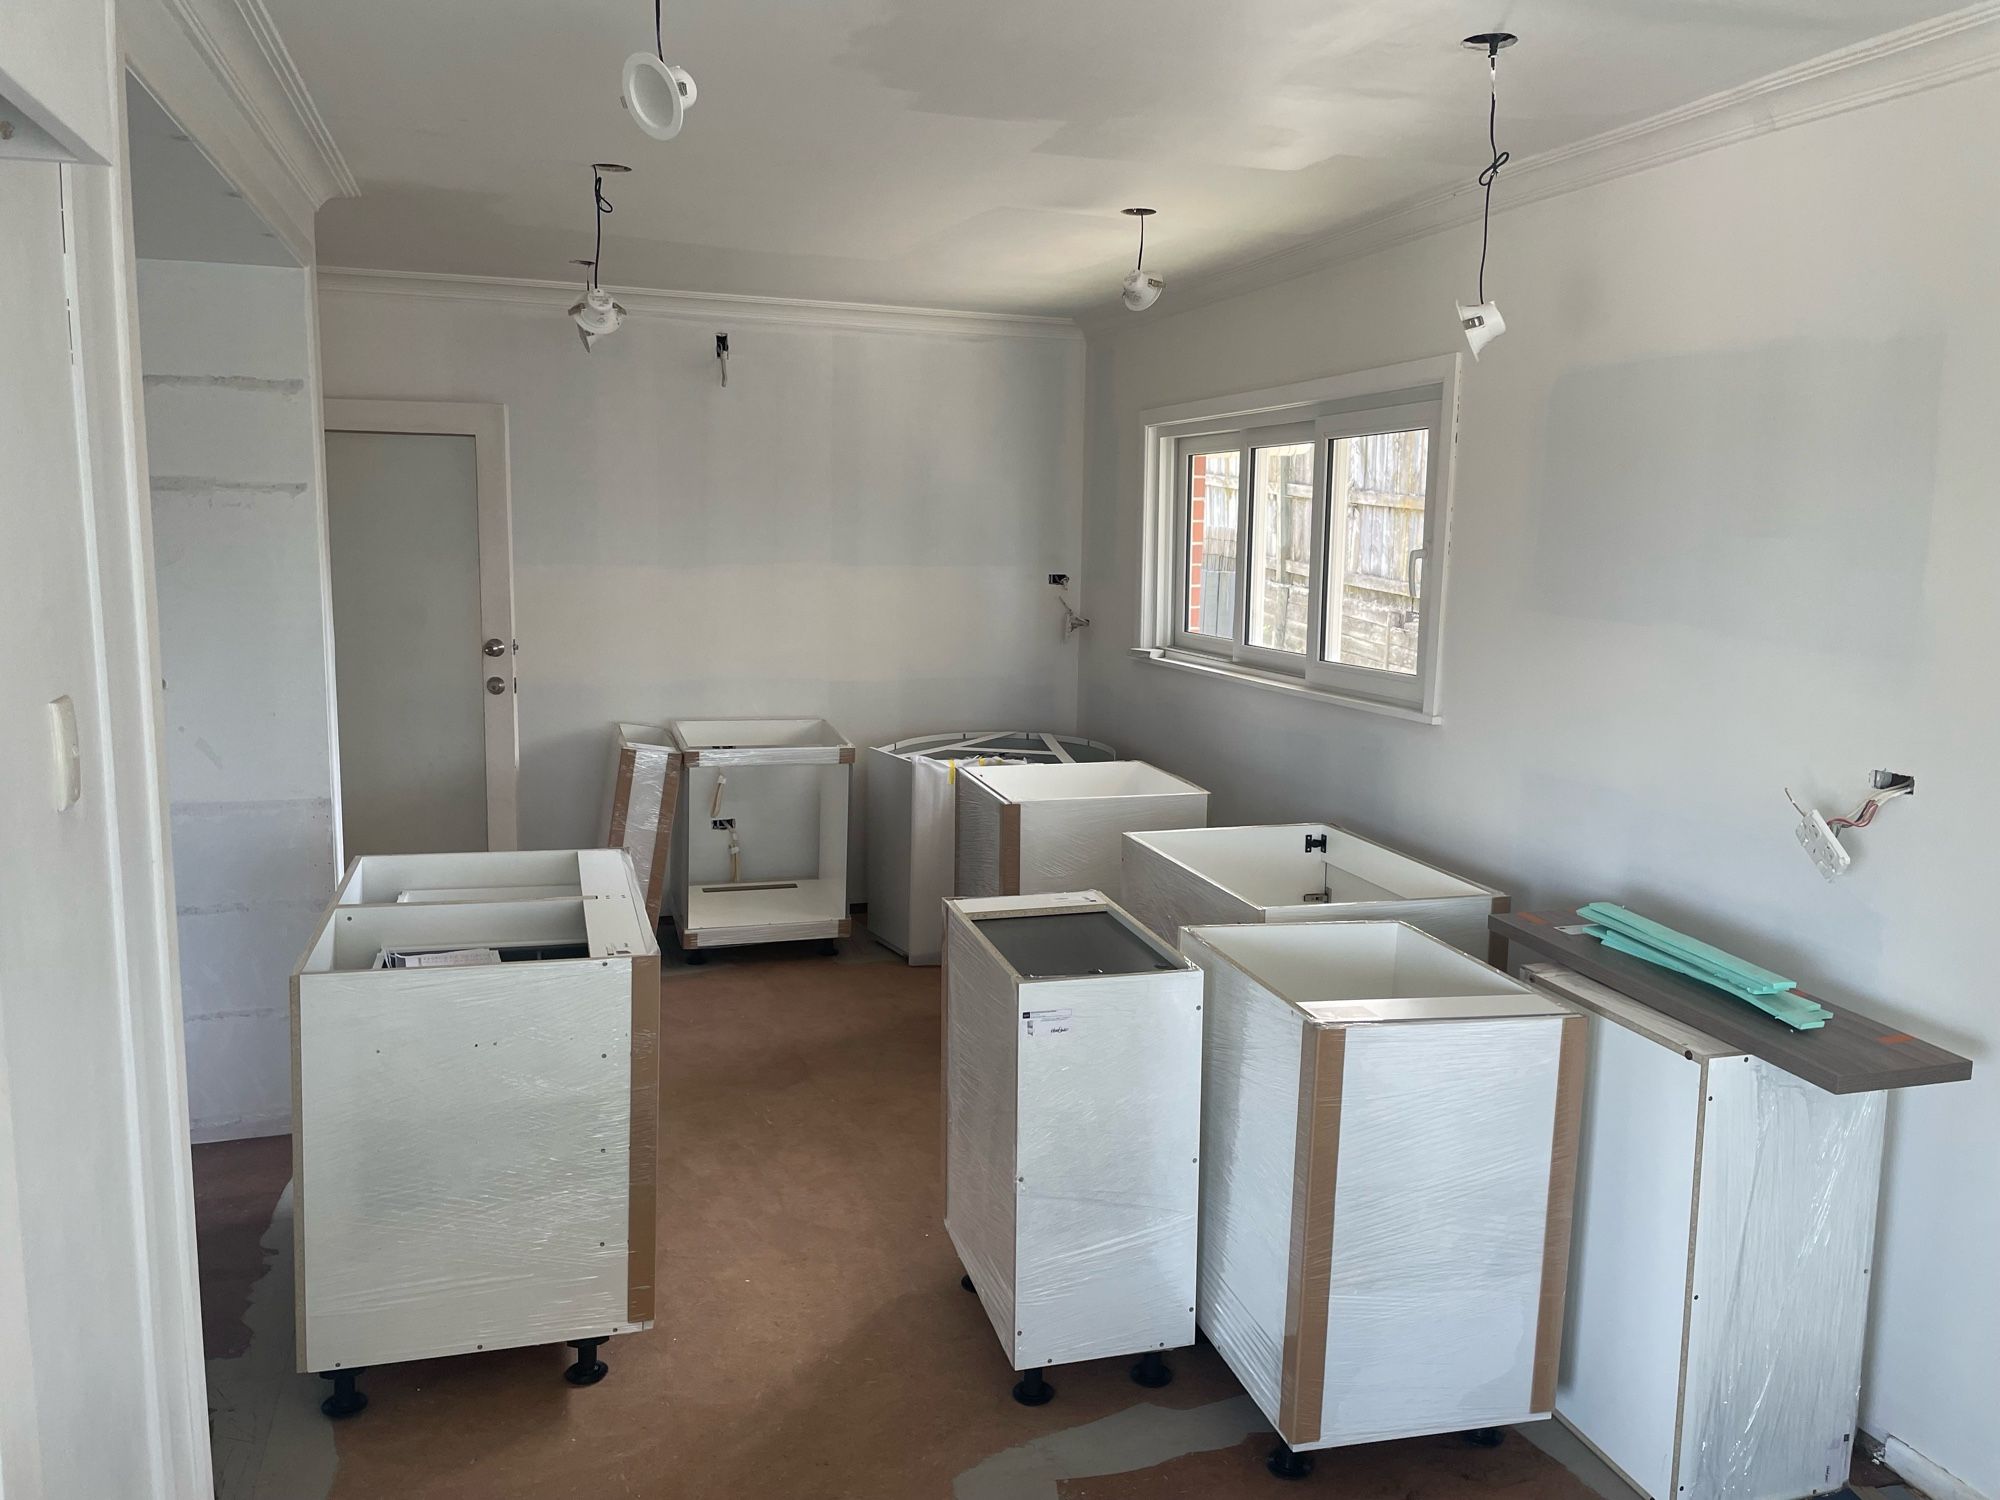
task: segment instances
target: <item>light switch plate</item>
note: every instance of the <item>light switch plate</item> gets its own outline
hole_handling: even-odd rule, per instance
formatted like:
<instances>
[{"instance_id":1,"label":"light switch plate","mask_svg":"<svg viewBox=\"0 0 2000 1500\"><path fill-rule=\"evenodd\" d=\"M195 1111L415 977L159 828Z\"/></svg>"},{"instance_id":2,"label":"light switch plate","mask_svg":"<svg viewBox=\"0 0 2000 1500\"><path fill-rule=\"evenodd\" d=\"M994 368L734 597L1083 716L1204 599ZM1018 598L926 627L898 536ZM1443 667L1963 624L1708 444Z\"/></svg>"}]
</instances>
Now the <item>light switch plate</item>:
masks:
<instances>
[{"instance_id":1,"label":"light switch plate","mask_svg":"<svg viewBox=\"0 0 2000 1500\"><path fill-rule=\"evenodd\" d=\"M73 701L67 694L47 703L52 778L52 794L54 810L60 813L74 805L80 798L80 755Z\"/></svg>"}]
</instances>

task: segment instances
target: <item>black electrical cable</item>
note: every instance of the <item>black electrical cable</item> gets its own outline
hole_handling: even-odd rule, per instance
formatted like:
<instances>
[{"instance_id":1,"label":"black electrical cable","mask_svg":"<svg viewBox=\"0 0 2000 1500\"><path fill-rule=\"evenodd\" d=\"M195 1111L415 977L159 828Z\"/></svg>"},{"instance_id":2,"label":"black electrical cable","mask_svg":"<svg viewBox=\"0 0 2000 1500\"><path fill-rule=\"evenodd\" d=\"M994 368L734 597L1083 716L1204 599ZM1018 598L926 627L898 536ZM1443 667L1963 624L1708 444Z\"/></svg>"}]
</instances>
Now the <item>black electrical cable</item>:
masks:
<instances>
[{"instance_id":1,"label":"black electrical cable","mask_svg":"<svg viewBox=\"0 0 2000 1500\"><path fill-rule=\"evenodd\" d=\"M1490 54L1490 70L1491 90L1489 114L1489 147L1493 158L1476 179L1485 193L1482 215L1482 243L1478 283L1478 302L1485 304L1483 281L1488 255L1492 187L1500 172L1510 159L1510 154L1497 148L1497 45Z\"/></svg>"},{"instance_id":2,"label":"black electrical cable","mask_svg":"<svg viewBox=\"0 0 2000 1500\"><path fill-rule=\"evenodd\" d=\"M664 63L663 37L662 26L662 0L655 0L656 48L656 53L660 61Z\"/></svg>"},{"instance_id":3,"label":"black electrical cable","mask_svg":"<svg viewBox=\"0 0 2000 1500\"><path fill-rule=\"evenodd\" d=\"M599 284L599 270L602 252L602 219L605 214L613 212L613 207L602 193L603 175L594 169L594 198L596 213L595 229L596 243L591 268L591 287L596 288Z\"/></svg>"},{"instance_id":4,"label":"black electrical cable","mask_svg":"<svg viewBox=\"0 0 2000 1500\"><path fill-rule=\"evenodd\" d=\"M1134 270L1143 270L1143 263L1146 215L1139 215L1139 236L1138 257Z\"/></svg>"}]
</instances>

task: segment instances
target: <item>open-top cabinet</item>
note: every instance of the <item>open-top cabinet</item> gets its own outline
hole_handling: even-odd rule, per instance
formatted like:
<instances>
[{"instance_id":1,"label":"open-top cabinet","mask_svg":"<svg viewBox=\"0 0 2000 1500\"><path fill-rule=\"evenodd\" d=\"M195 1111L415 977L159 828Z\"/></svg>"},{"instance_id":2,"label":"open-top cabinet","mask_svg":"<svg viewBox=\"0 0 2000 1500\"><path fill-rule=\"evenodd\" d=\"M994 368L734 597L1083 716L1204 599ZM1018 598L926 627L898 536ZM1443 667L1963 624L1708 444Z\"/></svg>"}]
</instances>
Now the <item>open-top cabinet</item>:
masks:
<instances>
[{"instance_id":1,"label":"open-top cabinet","mask_svg":"<svg viewBox=\"0 0 2000 1500\"><path fill-rule=\"evenodd\" d=\"M352 862L291 981L298 1368L335 1379L328 1415L349 1415L366 1402L353 1381L362 1366L547 1343L578 1346L571 1382L588 1385L605 1373L596 1349L609 1336L647 1329L654 1319L655 1203L659 1030L659 952L630 861L621 849L363 857Z\"/></svg>"},{"instance_id":2,"label":"open-top cabinet","mask_svg":"<svg viewBox=\"0 0 2000 1500\"><path fill-rule=\"evenodd\" d=\"M670 726L681 761L681 801L668 896L682 948L691 950L743 944L839 938L851 932L847 887L850 780L856 751L831 725L820 719L679 720Z\"/></svg>"}]
</instances>

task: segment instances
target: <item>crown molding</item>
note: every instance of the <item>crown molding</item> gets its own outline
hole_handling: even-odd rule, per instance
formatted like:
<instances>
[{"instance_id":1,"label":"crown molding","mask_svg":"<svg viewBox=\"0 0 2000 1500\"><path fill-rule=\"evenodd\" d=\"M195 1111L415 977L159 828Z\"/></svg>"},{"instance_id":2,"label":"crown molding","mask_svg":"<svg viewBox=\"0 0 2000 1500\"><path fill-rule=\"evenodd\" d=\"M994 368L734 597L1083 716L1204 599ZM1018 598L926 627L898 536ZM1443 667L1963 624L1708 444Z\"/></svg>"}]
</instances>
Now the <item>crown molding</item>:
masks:
<instances>
[{"instance_id":1,"label":"crown molding","mask_svg":"<svg viewBox=\"0 0 2000 1500\"><path fill-rule=\"evenodd\" d=\"M314 214L331 197L359 195L359 185L313 101L262 0L116 0L119 29L127 66L305 264L312 260Z\"/></svg>"},{"instance_id":2,"label":"crown molding","mask_svg":"<svg viewBox=\"0 0 2000 1500\"><path fill-rule=\"evenodd\" d=\"M929 334L965 338L1080 339L1081 332L1074 321L1062 317L939 310L911 307L613 286L608 288L630 316L711 323L724 318L736 324L779 324L864 332ZM320 267L317 274L320 293L474 302L560 311L566 310L578 297L578 283L369 269Z\"/></svg>"},{"instance_id":3,"label":"crown molding","mask_svg":"<svg viewBox=\"0 0 2000 1500\"><path fill-rule=\"evenodd\" d=\"M1831 116L1878 105L2000 69L2000 0L1982 0L1963 9L1850 46L1631 124L1509 163L1495 215ZM1479 191L1470 181L1393 206L1312 241L1276 253L1178 279L1170 316L1339 265L1479 219ZM1131 326L1131 314L1105 307L1078 317L1086 333Z\"/></svg>"},{"instance_id":4,"label":"crown molding","mask_svg":"<svg viewBox=\"0 0 2000 1500\"><path fill-rule=\"evenodd\" d=\"M359 197L361 188L320 113L273 20L260 0L235 0L235 5L263 57L270 77L282 92L290 119L279 116L270 131L281 138L303 136L296 152L307 168L301 175L318 193L321 204L331 197Z\"/></svg>"}]
</instances>

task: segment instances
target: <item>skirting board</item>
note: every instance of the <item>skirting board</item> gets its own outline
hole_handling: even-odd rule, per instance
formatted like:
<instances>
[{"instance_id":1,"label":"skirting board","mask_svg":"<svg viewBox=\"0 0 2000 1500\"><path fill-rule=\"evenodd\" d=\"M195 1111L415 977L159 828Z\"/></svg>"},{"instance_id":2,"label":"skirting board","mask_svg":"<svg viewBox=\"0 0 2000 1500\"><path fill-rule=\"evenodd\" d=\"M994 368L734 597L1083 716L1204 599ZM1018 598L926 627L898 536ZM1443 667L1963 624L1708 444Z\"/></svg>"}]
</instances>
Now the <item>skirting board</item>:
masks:
<instances>
[{"instance_id":1,"label":"skirting board","mask_svg":"<svg viewBox=\"0 0 2000 1500\"><path fill-rule=\"evenodd\" d=\"M1996 1497L1985 1494L1912 1448L1902 1440L1892 1435L1884 1438L1882 1446L1882 1461L1913 1487L1921 1491L1932 1500L1996 1500Z\"/></svg>"},{"instance_id":2,"label":"skirting board","mask_svg":"<svg viewBox=\"0 0 2000 1500\"><path fill-rule=\"evenodd\" d=\"M291 1130L291 1117L289 1113L282 1115L264 1116L212 1124L204 1127L191 1127L190 1142L196 1145L279 1136L288 1136Z\"/></svg>"}]
</instances>

